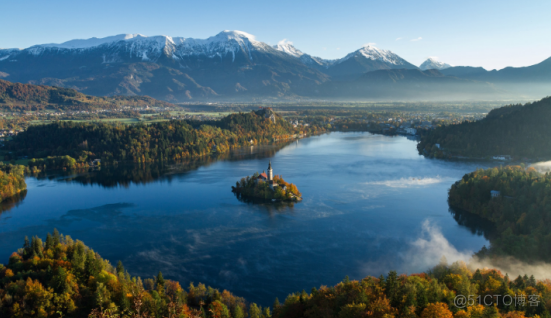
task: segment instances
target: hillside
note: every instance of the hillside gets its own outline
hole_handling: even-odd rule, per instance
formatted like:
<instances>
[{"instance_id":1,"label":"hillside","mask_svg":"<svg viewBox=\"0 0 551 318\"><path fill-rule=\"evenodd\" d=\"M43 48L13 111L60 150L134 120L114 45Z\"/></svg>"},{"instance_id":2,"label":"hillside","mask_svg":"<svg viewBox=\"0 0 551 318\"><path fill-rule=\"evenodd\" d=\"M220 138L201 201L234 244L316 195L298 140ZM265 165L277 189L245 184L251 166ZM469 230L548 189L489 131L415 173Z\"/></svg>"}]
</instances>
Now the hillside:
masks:
<instances>
[{"instance_id":1,"label":"hillside","mask_svg":"<svg viewBox=\"0 0 551 318\"><path fill-rule=\"evenodd\" d=\"M551 207L546 202L547 198L551 197L551 174L542 175L531 168L525 169L519 166L509 166L500 168L481 169L466 175L452 186L449 192L449 204L453 208L469 212L495 223L497 231L490 239L491 246L489 250L483 249L479 256L510 256L527 261L539 261L550 262L551 258L548 252L551 245L551 220L548 216ZM493 198L490 191L499 191L499 196Z\"/></svg>"},{"instance_id":2,"label":"hillside","mask_svg":"<svg viewBox=\"0 0 551 318\"><path fill-rule=\"evenodd\" d=\"M12 165L10 164L6 165L0 162L0 202L3 202L25 191L27 187L24 174L25 172L25 167L21 165Z\"/></svg>"},{"instance_id":3,"label":"hillside","mask_svg":"<svg viewBox=\"0 0 551 318\"><path fill-rule=\"evenodd\" d=\"M86 95L73 89L52 86L12 83L4 80L0 80L0 109L7 109L11 110L15 109L30 110L53 109L80 110L88 110L97 108L110 109L127 106L175 107L175 105L146 96L123 96L99 97Z\"/></svg>"},{"instance_id":4,"label":"hillside","mask_svg":"<svg viewBox=\"0 0 551 318\"><path fill-rule=\"evenodd\" d=\"M512 105L492 110L484 119L479 121L439 127L422 137L418 147L420 153L440 157L456 156L487 157L501 155L509 155L515 158L547 159L551 158L551 116L551 96L537 102L520 105ZM435 145L439 143L440 149Z\"/></svg>"},{"instance_id":5,"label":"hillside","mask_svg":"<svg viewBox=\"0 0 551 318\"><path fill-rule=\"evenodd\" d=\"M28 156L32 158L42 158L48 156L71 156L79 162L97 158L102 159L102 164L117 161L150 162L156 161L177 160L225 152L232 148L257 143L266 143L278 140L290 139L301 133L316 133L324 130L314 125L304 129L296 128L268 108L248 113L231 114L219 121L189 121L177 120L155 123L149 125L99 124L68 122L57 122L47 125L38 125L30 127L7 142L6 147L12 151L14 156Z\"/></svg>"}]
</instances>

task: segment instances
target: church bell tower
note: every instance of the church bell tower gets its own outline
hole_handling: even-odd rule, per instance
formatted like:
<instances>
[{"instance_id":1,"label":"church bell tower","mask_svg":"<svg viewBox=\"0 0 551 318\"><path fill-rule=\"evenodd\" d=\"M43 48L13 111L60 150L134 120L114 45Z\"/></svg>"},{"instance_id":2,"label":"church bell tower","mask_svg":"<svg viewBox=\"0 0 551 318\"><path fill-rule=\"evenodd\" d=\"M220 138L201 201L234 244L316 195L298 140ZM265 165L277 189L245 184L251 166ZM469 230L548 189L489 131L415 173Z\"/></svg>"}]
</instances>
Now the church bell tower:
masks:
<instances>
[{"instance_id":1,"label":"church bell tower","mask_svg":"<svg viewBox=\"0 0 551 318\"><path fill-rule=\"evenodd\" d=\"M273 179L273 171L271 165L271 161L269 162L268 173L268 181L272 181Z\"/></svg>"}]
</instances>

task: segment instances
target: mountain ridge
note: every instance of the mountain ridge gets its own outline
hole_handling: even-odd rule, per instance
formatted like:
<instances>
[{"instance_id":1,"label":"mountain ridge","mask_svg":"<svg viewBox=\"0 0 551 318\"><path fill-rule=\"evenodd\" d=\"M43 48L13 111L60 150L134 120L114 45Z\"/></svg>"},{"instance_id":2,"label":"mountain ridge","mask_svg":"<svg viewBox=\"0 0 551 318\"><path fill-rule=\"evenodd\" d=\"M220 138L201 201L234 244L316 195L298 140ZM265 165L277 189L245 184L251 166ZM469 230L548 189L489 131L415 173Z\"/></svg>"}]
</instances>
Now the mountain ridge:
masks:
<instances>
[{"instance_id":1,"label":"mountain ridge","mask_svg":"<svg viewBox=\"0 0 551 318\"><path fill-rule=\"evenodd\" d=\"M372 45L366 45L336 60L327 60L307 54L294 47L290 41L283 41L273 46L257 40L254 36L246 32L226 30L205 39L163 36L146 36L139 34L122 34L109 37L80 40L72 40L58 44L53 43L37 45L24 49L0 49L0 78L14 82L51 85L75 89L86 94L102 96L125 95L147 95L160 99L173 102L196 100L253 100L266 99L327 98L326 91L335 92L335 87L344 87L340 83L353 83L369 72L400 69L419 70L419 68L391 51L380 49ZM504 84L530 81L551 82L551 68L544 62L525 68L509 68L498 71L487 71L481 68L457 67L442 68L445 63L431 61L444 75L437 78L448 83L461 83L446 77L460 78L480 82L500 83L500 89L513 92L518 96L525 96L525 91L536 96L548 91L546 86L536 86L509 87ZM403 73L401 76L424 81L428 79L416 73ZM464 91L465 99L470 99L470 91ZM369 96L355 91L355 95ZM495 98L500 98L496 92Z\"/></svg>"}]
</instances>

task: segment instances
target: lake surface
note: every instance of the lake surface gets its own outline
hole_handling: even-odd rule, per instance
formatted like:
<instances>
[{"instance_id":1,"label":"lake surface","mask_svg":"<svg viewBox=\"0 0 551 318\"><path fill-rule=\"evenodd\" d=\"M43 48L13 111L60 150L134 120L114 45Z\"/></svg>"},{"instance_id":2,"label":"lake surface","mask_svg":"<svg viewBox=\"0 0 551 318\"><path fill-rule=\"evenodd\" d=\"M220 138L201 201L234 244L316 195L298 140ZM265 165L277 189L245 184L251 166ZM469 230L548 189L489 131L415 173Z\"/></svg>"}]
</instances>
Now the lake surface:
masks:
<instances>
[{"instance_id":1,"label":"lake surface","mask_svg":"<svg viewBox=\"0 0 551 318\"><path fill-rule=\"evenodd\" d=\"M450 261L465 259L488 243L481 230L469 226L469 221L450 213L447 202L447 190L466 173L492 165L489 163L458 162L427 159L418 155L415 140L364 133L334 133L300 140L284 146L266 146L241 149L218 159L204 159L177 165L124 166L74 174L56 173L43 177L27 179L28 193L18 204L5 205L0 217L0 262L7 263L10 254L22 246L25 235L43 237L56 227L61 233L83 241L114 265L120 259L131 274L149 278L161 270L165 278L177 280L184 286L201 282L216 288L229 290L235 294L263 305L271 305L276 296L282 301L289 293L337 283L347 275L352 279L360 279L368 275L378 276L394 269L404 274L424 271L437 264L443 255ZM259 205L240 202L229 188L241 178L266 169L270 160L275 174L281 174L287 182L295 183L305 199L293 206Z\"/></svg>"}]
</instances>

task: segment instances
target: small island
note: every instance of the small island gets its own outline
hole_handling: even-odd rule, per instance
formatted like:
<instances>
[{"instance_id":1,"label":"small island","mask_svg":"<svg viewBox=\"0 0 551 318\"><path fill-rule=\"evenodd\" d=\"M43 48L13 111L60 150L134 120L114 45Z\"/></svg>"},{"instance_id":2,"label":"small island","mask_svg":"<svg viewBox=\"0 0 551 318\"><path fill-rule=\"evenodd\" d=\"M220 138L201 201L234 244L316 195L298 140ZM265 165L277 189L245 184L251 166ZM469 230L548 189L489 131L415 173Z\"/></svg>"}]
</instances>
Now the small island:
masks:
<instances>
[{"instance_id":1,"label":"small island","mask_svg":"<svg viewBox=\"0 0 551 318\"><path fill-rule=\"evenodd\" d=\"M273 171L270 160L268 168L268 172L264 172L260 174L257 172L252 176L247 176L236 183L236 187L232 186L232 192L236 193L236 195L248 198L276 201L302 201L302 194L297 189L296 185L287 183L281 176L273 175Z\"/></svg>"}]
</instances>

